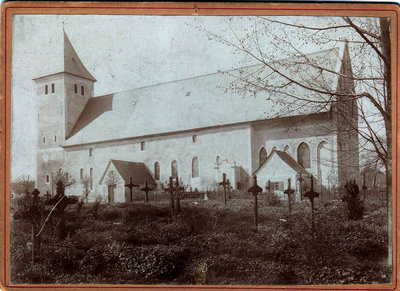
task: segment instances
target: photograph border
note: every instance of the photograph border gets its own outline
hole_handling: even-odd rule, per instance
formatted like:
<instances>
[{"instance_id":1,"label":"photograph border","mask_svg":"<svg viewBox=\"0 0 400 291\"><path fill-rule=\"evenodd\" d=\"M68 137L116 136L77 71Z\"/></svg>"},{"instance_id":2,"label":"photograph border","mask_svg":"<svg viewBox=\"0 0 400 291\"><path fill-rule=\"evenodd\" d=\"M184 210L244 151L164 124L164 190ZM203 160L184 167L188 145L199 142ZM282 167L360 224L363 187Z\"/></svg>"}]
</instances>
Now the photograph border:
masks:
<instances>
[{"instance_id":1,"label":"photograph border","mask_svg":"<svg viewBox=\"0 0 400 291\"><path fill-rule=\"evenodd\" d=\"M3 3L1 11L1 93L0 97L1 107L1 121L0 129L1 141L0 150L1 154L0 181L0 263L0 283L0 288L7 290L58 289L75 290L93 288L110 288L123 290L128 288L143 289L178 289L182 290L231 289L239 290L250 289L266 290L270 289L313 290L330 290L334 289L347 290L398 290L400 277L398 272L399 252L399 224L400 220L399 205L399 200L396 194L400 192L398 180L398 169L399 135L398 121L399 109L398 105L399 97L399 6L395 4L328 3L322 4L300 3L247 3L167 2L119 2L17 2ZM196 16L217 15L233 16L244 15L248 16L265 15L334 16L391 17L391 39L392 101L392 131L395 136L392 146L393 153L392 188L393 282L389 284L339 285L286 285L282 286L232 285L128 285L78 284L72 285L38 284L14 285L10 283L10 214L10 187L11 99L12 19L15 14L57 14L72 15L76 14L85 15L179 15Z\"/></svg>"}]
</instances>

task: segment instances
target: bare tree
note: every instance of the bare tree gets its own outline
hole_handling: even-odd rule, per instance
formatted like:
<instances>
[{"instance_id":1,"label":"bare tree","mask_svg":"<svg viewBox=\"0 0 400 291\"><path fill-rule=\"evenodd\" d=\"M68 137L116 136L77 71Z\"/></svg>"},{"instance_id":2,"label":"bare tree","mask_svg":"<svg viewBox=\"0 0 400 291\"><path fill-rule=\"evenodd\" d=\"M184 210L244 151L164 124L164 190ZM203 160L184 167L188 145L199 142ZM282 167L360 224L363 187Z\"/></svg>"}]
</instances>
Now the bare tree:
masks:
<instances>
[{"instance_id":1,"label":"bare tree","mask_svg":"<svg viewBox=\"0 0 400 291\"><path fill-rule=\"evenodd\" d=\"M357 136L361 150L376 154L384 166L386 174L386 190L387 210L389 221L389 242L391 246L391 197L392 175L392 146L391 57L391 31L389 18L370 18L332 17L328 18L306 17L230 17L225 33L216 33L200 27L210 38L227 45L259 65L237 72L228 73L234 79L226 90L233 90L237 92L249 92L255 95L262 93L280 109L276 116L296 110L300 111L310 107L309 113L317 112L329 106L335 110L337 125L332 130L344 132L343 138ZM336 70L330 61L329 54L337 52L334 47L345 47L344 54L347 53L348 65L343 62L340 70ZM303 49L325 50L325 53L315 54L306 54ZM354 116L345 113L353 109L356 104ZM391 264L391 253L389 248L389 263ZM347 158L352 158L350 153Z\"/></svg>"},{"instance_id":2,"label":"bare tree","mask_svg":"<svg viewBox=\"0 0 400 291\"><path fill-rule=\"evenodd\" d=\"M107 184L110 190L111 188L111 193L109 189L109 195L114 195L114 189L116 185L120 182L120 176L115 171L111 170L112 171L108 171L105 182L106 186ZM114 198L113 197L109 197L109 202L112 202Z\"/></svg>"},{"instance_id":3,"label":"bare tree","mask_svg":"<svg viewBox=\"0 0 400 291\"><path fill-rule=\"evenodd\" d=\"M53 173L53 178L54 176L53 182L56 187L61 182L64 189L67 187L72 185L76 183L76 180L67 172L65 172L61 169L60 168L57 172Z\"/></svg>"},{"instance_id":4,"label":"bare tree","mask_svg":"<svg viewBox=\"0 0 400 291\"><path fill-rule=\"evenodd\" d=\"M28 195L34 190L35 186L35 181L30 178L30 175L23 175L16 179L16 180L12 185L13 190L17 193L23 193L27 195Z\"/></svg>"},{"instance_id":5,"label":"bare tree","mask_svg":"<svg viewBox=\"0 0 400 291\"><path fill-rule=\"evenodd\" d=\"M90 180L88 176L84 176L81 180L80 183L82 187L82 194L77 204L76 211L78 213L79 213L85 201L86 202L87 202L89 193L90 193Z\"/></svg>"}]
</instances>

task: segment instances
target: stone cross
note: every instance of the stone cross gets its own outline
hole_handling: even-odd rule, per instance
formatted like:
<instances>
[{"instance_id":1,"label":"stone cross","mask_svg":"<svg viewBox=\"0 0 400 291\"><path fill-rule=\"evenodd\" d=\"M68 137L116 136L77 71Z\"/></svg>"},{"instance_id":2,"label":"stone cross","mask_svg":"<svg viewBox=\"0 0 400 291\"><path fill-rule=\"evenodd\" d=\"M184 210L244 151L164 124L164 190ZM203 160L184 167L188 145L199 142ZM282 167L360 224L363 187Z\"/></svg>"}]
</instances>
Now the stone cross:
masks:
<instances>
[{"instance_id":1,"label":"stone cross","mask_svg":"<svg viewBox=\"0 0 400 291\"><path fill-rule=\"evenodd\" d=\"M224 203L226 206L227 202L226 193L226 188L229 184L229 181L226 180L226 175L227 174L223 173L223 181L218 184L221 186L223 186L224 190Z\"/></svg>"},{"instance_id":2,"label":"stone cross","mask_svg":"<svg viewBox=\"0 0 400 291\"><path fill-rule=\"evenodd\" d=\"M253 179L253 186L248 189L248 192L252 193L254 197L254 220L255 230L257 230L258 222L258 210L257 199L257 195L262 192L262 188L257 184L257 176L254 176Z\"/></svg>"},{"instance_id":3,"label":"stone cross","mask_svg":"<svg viewBox=\"0 0 400 291\"><path fill-rule=\"evenodd\" d=\"M292 197L291 195L296 191L292 189L291 188L291 180L292 179L288 178L288 188L284 191L285 192L283 193L288 195L288 203L289 213L291 213L292 207Z\"/></svg>"},{"instance_id":4,"label":"stone cross","mask_svg":"<svg viewBox=\"0 0 400 291\"><path fill-rule=\"evenodd\" d=\"M132 181L132 178L131 176L129 180L131 181L127 184L125 184L125 187L128 187L130 190L130 202L133 202L133 197L132 188L140 185L136 184L135 185Z\"/></svg>"},{"instance_id":5,"label":"stone cross","mask_svg":"<svg viewBox=\"0 0 400 291\"><path fill-rule=\"evenodd\" d=\"M148 183L146 178L145 183L145 187L140 189L140 190L145 192L145 202L148 202L149 201L148 196L148 192L154 189L150 188L152 187L148 187Z\"/></svg>"}]
</instances>

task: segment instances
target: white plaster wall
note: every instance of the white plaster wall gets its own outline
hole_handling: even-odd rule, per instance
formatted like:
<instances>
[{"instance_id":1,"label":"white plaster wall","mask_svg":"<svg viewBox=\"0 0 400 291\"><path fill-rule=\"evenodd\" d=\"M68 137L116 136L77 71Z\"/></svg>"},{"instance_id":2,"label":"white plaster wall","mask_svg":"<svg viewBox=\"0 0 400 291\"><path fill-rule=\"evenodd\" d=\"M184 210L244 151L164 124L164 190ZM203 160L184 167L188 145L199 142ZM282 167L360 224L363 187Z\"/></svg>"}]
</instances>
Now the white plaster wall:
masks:
<instances>
[{"instance_id":1,"label":"white plaster wall","mask_svg":"<svg viewBox=\"0 0 400 291\"><path fill-rule=\"evenodd\" d=\"M266 191L266 186L269 180L272 182L280 182L280 181L284 182L284 189L287 189L288 185L288 178L292 179L291 180L291 188L296 190L296 172L289 166L285 163L275 154L274 154L268 162L268 164L263 167L257 174L257 182L259 186L263 188L263 191ZM278 194L284 199L285 194L281 191L273 191Z\"/></svg>"},{"instance_id":2,"label":"white plaster wall","mask_svg":"<svg viewBox=\"0 0 400 291\"><path fill-rule=\"evenodd\" d=\"M85 175L89 175L90 168L93 168L94 180L94 188L90 196L94 197L96 193L103 193L104 188L99 185L100 180L107 166L110 159L140 162L144 163L154 175L154 165L157 160L160 164L160 182L166 182L171 174L171 162L175 159L178 163L178 174L184 183L200 190L214 188L216 184L222 180L222 173L226 173L232 184L236 185L234 174L234 162L243 169L246 173L251 174L251 139L249 126L237 126L217 129L192 132L159 137L153 137L145 139L135 139L123 141L65 148L65 165L69 172L75 178L79 177L81 167ZM192 157L197 157L199 161L199 178L192 178ZM78 184L67 189L68 194L80 193L80 188ZM216 161L217 154L224 160L228 159L229 163L225 162L217 169ZM192 139L193 134L197 134L197 142L193 144ZM141 141L145 141L145 150L141 151ZM93 155L89 158L89 148L93 148ZM242 182L242 187L246 187Z\"/></svg>"},{"instance_id":3,"label":"white plaster wall","mask_svg":"<svg viewBox=\"0 0 400 291\"><path fill-rule=\"evenodd\" d=\"M325 128L329 126L329 122L318 119L312 122L308 122L300 123L294 126L288 122L282 122L278 125L271 125L267 124L254 126L252 137L252 166L254 172L259 166L259 153L262 147L266 148L268 155L271 154L273 148L275 147L279 150L283 151L289 145L288 153L297 161L297 147L303 142L307 143L310 148L311 166L307 170L317 178L318 176L318 161L317 157L318 147L321 142L325 141L327 150L323 152L321 167L321 172L326 176L328 172L333 178L337 173L337 142L336 135ZM328 186L328 178L322 180L323 185Z\"/></svg>"}]
</instances>

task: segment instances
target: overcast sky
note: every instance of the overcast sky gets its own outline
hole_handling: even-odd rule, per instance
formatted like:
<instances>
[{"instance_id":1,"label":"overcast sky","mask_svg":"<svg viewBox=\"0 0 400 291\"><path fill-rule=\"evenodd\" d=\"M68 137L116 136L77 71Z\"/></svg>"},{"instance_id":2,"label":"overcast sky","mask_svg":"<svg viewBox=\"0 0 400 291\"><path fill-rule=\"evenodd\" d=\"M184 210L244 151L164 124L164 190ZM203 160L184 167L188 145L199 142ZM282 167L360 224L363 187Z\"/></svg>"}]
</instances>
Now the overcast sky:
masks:
<instances>
[{"instance_id":1,"label":"overcast sky","mask_svg":"<svg viewBox=\"0 0 400 291\"><path fill-rule=\"evenodd\" d=\"M226 70L254 63L248 56L236 53L230 47L210 39L195 27L199 25L212 32L224 35L229 32L228 17L163 16L146 16L56 15L15 15L13 21L12 93L12 153L11 176L13 180L23 174L29 174L36 179L37 116L34 78L57 72L62 61L63 45L63 26L82 62L97 80L95 84L95 96L128 90L138 87ZM236 21L234 29L240 31L252 22L247 18ZM319 21L323 18L307 17L308 25ZM302 52L315 51L315 48L302 45Z\"/></svg>"}]
</instances>

